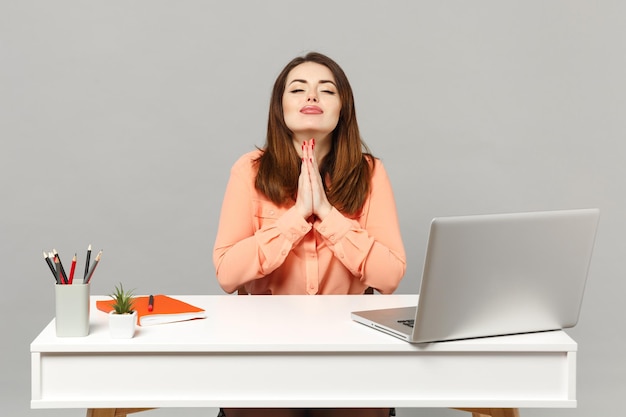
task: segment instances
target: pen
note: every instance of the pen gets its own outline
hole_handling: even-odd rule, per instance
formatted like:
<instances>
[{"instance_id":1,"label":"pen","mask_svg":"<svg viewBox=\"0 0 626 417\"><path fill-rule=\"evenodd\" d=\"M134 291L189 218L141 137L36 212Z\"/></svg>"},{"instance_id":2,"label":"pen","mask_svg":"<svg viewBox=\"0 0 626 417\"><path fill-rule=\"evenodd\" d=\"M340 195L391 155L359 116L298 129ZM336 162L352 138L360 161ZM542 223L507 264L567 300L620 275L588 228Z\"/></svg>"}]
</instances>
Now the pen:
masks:
<instances>
[{"instance_id":1,"label":"pen","mask_svg":"<svg viewBox=\"0 0 626 417\"><path fill-rule=\"evenodd\" d=\"M69 281L68 283L71 284L73 283L73 279L76 265L77 261L77 258L76 254L75 254L72 260L70 272Z\"/></svg>"},{"instance_id":2,"label":"pen","mask_svg":"<svg viewBox=\"0 0 626 417\"><path fill-rule=\"evenodd\" d=\"M86 258L84 276L83 278L85 282L86 281L89 270L89 266L91 255L92 248L91 243L88 247Z\"/></svg>"},{"instance_id":3,"label":"pen","mask_svg":"<svg viewBox=\"0 0 626 417\"><path fill-rule=\"evenodd\" d=\"M152 295L149 296L148 307L148 311L151 312L153 311L154 303L154 296Z\"/></svg>"},{"instance_id":4,"label":"pen","mask_svg":"<svg viewBox=\"0 0 626 417\"><path fill-rule=\"evenodd\" d=\"M100 260L102 254L102 250L100 250L95 259L84 281L85 284L89 283L94 272Z\"/></svg>"},{"instance_id":5,"label":"pen","mask_svg":"<svg viewBox=\"0 0 626 417\"><path fill-rule=\"evenodd\" d=\"M52 273L55 280L57 280L57 277L54 264L52 262L48 256L48 255L44 250L43 255L45 260Z\"/></svg>"}]
</instances>

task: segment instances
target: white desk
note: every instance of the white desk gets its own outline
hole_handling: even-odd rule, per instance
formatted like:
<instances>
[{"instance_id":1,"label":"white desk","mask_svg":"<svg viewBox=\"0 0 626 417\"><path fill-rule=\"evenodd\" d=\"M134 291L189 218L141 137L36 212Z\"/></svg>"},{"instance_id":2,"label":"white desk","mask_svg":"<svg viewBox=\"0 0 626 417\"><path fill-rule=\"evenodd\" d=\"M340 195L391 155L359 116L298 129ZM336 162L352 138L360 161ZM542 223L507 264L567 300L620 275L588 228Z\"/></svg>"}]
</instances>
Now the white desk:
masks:
<instances>
[{"instance_id":1,"label":"white desk","mask_svg":"<svg viewBox=\"0 0 626 417\"><path fill-rule=\"evenodd\" d=\"M519 407L576 407L576 343L562 331L421 345L413 345L353 322L349 317L352 310L416 305L417 295L315 296L224 296L176 296L207 310L207 319L139 328L133 340L110 339L106 314L97 310L92 296L89 336L76 338L56 338L54 320L32 341L32 408L87 408L89 415L110 415L101 410L167 407L432 407L484 409L482 414L515 416Z\"/></svg>"}]
</instances>

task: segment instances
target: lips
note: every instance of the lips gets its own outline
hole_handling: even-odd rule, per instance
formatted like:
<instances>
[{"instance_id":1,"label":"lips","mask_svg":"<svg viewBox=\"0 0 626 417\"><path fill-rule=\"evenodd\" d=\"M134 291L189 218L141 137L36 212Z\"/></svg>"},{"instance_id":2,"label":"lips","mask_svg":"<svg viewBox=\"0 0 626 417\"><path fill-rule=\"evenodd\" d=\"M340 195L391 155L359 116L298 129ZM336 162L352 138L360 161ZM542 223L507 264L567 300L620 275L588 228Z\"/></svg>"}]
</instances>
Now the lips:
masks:
<instances>
[{"instance_id":1,"label":"lips","mask_svg":"<svg viewBox=\"0 0 626 417\"><path fill-rule=\"evenodd\" d=\"M306 114L322 114L323 112L321 108L317 106L307 105L308 106L304 106L300 111L301 113Z\"/></svg>"}]
</instances>

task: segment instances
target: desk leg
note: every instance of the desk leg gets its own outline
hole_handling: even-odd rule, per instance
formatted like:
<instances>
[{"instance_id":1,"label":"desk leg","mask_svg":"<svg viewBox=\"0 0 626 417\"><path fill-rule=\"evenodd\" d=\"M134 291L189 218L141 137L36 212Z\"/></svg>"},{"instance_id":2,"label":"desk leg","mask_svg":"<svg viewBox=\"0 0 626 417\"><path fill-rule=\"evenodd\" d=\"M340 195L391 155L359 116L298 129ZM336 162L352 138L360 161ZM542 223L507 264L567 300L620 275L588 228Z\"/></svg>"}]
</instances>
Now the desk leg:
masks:
<instances>
[{"instance_id":1,"label":"desk leg","mask_svg":"<svg viewBox=\"0 0 626 417\"><path fill-rule=\"evenodd\" d=\"M456 410L463 411L471 412L473 417L520 417L519 409L515 408L455 408Z\"/></svg>"},{"instance_id":2,"label":"desk leg","mask_svg":"<svg viewBox=\"0 0 626 417\"><path fill-rule=\"evenodd\" d=\"M152 410L154 408L111 408L109 409L88 409L87 412L86 417L125 417L129 414L142 411Z\"/></svg>"}]
</instances>

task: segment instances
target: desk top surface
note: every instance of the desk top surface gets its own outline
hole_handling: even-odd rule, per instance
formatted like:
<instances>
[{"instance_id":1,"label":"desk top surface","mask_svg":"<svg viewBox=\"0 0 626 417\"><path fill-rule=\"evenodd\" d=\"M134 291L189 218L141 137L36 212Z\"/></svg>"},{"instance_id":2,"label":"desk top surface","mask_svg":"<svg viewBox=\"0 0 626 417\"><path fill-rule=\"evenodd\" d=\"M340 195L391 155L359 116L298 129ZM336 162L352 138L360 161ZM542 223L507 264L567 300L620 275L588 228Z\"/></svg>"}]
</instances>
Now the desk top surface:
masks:
<instances>
[{"instance_id":1,"label":"desk top surface","mask_svg":"<svg viewBox=\"0 0 626 417\"><path fill-rule=\"evenodd\" d=\"M576 351L577 345L563 330L510 336L491 337L449 342L422 344L411 344L352 321L350 315L351 311L384 308L414 306L418 299L418 295L381 295L347 296L339 295L317 296L261 296L198 295L194 296L174 296L206 310L207 318L183 322L138 327L134 339L112 339L109 334L107 314L96 309L95 300L109 298L104 296L91 296L90 334L85 337L56 337L54 319L50 322L31 344L31 352L247 352L444 352L518 352L522 351L553 352L567 352Z\"/></svg>"}]
</instances>

